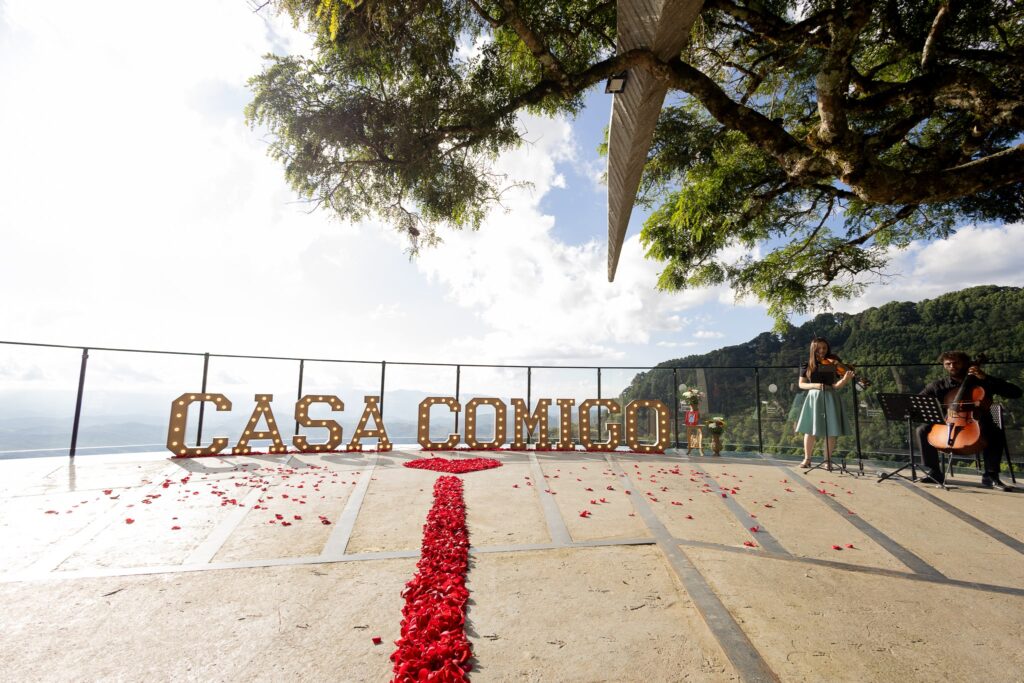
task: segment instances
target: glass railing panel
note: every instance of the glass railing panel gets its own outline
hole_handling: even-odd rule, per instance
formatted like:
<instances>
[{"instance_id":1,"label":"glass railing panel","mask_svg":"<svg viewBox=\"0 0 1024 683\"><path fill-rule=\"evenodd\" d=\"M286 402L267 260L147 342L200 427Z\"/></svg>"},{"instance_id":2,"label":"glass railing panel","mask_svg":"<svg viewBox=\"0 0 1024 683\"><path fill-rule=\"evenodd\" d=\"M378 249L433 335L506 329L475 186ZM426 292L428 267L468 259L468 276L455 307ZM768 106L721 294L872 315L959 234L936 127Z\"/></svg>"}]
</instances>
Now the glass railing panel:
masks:
<instances>
[{"instance_id":1,"label":"glass railing panel","mask_svg":"<svg viewBox=\"0 0 1024 683\"><path fill-rule=\"evenodd\" d=\"M344 411L333 411L329 405L322 403L311 404L308 415L313 420L332 420L341 425L343 436L342 448L350 442L366 405L365 396L380 396L381 367L379 363L357 363L310 361L303 362L302 395L330 395L338 397L344 405ZM396 431L403 433L401 406L392 406L386 402L380 408L389 439L395 441ZM310 444L327 442L327 433L324 428L299 428L307 437ZM297 395L297 388L291 395L288 413L279 417L282 422L287 421L289 434L295 432L294 405ZM362 439L363 449L376 448L378 439ZM372 428L372 421L368 426Z\"/></svg>"},{"instance_id":2,"label":"glass railing panel","mask_svg":"<svg viewBox=\"0 0 1024 683\"><path fill-rule=\"evenodd\" d=\"M795 432L796 422L806 394L799 389L797 381L799 368L761 368L758 373L761 434L764 452L780 456L798 456L802 454L802 436Z\"/></svg>"},{"instance_id":3,"label":"glass railing panel","mask_svg":"<svg viewBox=\"0 0 1024 683\"><path fill-rule=\"evenodd\" d=\"M388 363L386 373L384 403L385 409L384 414L389 436L396 445L417 444L418 412L420 402L429 396L456 397L457 383L457 370L456 366L434 365L410 365ZM461 414L451 413L443 405L436 405L431 408L429 436L434 441L445 441L451 433L461 433Z\"/></svg>"},{"instance_id":4,"label":"glass railing panel","mask_svg":"<svg viewBox=\"0 0 1024 683\"><path fill-rule=\"evenodd\" d=\"M0 344L0 459L66 454L70 444L81 361L81 350Z\"/></svg>"},{"instance_id":5,"label":"glass railing panel","mask_svg":"<svg viewBox=\"0 0 1024 683\"><path fill-rule=\"evenodd\" d=\"M232 402L232 411L215 411L209 405L204 408L202 444L209 444L214 436L229 438L229 445L224 452L228 454L243 434L256 405L254 397L258 394L272 394L271 409L285 445L289 447L294 433L294 408L298 387L299 361L293 360L259 359L215 356L210 356L207 392L223 394ZM193 373L182 379L185 390L198 392L201 387L201 366L199 373ZM252 440L248 446L255 452L265 452L274 444L269 440ZM196 415L189 413L189 430L194 430ZM261 419L257 429L266 430L266 422Z\"/></svg>"},{"instance_id":6,"label":"glass railing panel","mask_svg":"<svg viewBox=\"0 0 1024 683\"><path fill-rule=\"evenodd\" d=\"M154 451L165 451L172 403L182 394L201 391L203 357L199 356L93 350L89 354L76 454ZM195 403L190 410L185 441L195 446L199 422L199 406ZM239 417L235 422L236 431L244 422L244 417ZM243 400L240 407L236 402L235 411L243 410L248 401ZM204 411L208 416L214 409L208 403Z\"/></svg>"},{"instance_id":7,"label":"glass railing panel","mask_svg":"<svg viewBox=\"0 0 1024 683\"><path fill-rule=\"evenodd\" d=\"M732 368L726 369L708 368L698 371L698 376L703 373L707 388L706 399L707 410L701 413L701 422L705 424L704 431L704 445L706 452L711 442L711 436L706 425L708 420L717 417L725 418L726 426L722 438L723 452L757 452L758 446L757 400L755 376L753 368Z\"/></svg>"},{"instance_id":8,"label":"glass railing panel","mask_svg":"<svg viewBox=\"0 0 1024 683\"><path fill-rule=\"evenodd\" d=\"M533 368L531 373L532 403L530 407L532 412L538 399L543 398L551 399L551 405L549 409L549 440L553 443L558 442L560 418L557 399L573 399L575 403L572 408L571 426L574 443L579 443L578 412L580 404L585 400L598 397L596 368ZM597 438L596 424L591 424L591 438ZM597 411L592 411L592 423L596 423Z\"/></svg>"},{"instance_id":9,"label":"glass railing panel","mask_svg":"<svg viewBox=\"0 0 1024 683\"><path fill-rule=\"evenodd\" d=\"M512 403L513 398L527 399L527 368L516 368L481 366L463 366L461 370L460 393L460 401L464 412L461 435L464 443L466 434L465 419L466 406L474 398L497 398L504 402L506 409L506 442L513 441L514 411ZM475 424L477 442L491 442L495 437L495 408L491 406L479 406L476 413Z\"/></svg>"}]
</instances>

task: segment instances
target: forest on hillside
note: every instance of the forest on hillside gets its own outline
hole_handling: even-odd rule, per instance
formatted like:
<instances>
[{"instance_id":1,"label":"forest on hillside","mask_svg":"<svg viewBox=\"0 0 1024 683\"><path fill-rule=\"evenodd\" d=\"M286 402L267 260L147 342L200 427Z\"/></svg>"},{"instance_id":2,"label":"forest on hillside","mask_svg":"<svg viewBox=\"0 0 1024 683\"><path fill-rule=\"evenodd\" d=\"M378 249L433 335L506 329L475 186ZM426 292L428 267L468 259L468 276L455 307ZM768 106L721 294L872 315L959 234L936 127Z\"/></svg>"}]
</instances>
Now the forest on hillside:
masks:
<instances>
[{"instance_id":1,"label":"forest on hillside","mask_svg":"<svg viewBox=\"0 0 1024 683\"><path fill-rule=\"evenodd\" d=\"M796 385L799 365L807 359L811 338L821 335L829 340L835 353L871 382L867 389L844 388L843 399L856 414L857 434L839 439L839 450L853 453L859 447L866 457L884 458L906 456L907 424L887 422L876 397L880 392L917 393L928 382L943 376L936 357L944 350L961 349L972 355L987 354L986 371L1024 387L1024 287L978 286L918 302L895 302L854 314L824 313L781 334L764 332L748 342L702 354L665 361L652 370L638 374L619 397L625 403L635 398L654 398L677 407L679 385L700 388L706 396L700 407L701 417L724 416L728 424L724 439L727 449L796 454L802 438L794 433L789 411L799 391ZM995 399L1005 407L1011 452L1024 454L1024 400Z\"/></svg>"}]
</instances>

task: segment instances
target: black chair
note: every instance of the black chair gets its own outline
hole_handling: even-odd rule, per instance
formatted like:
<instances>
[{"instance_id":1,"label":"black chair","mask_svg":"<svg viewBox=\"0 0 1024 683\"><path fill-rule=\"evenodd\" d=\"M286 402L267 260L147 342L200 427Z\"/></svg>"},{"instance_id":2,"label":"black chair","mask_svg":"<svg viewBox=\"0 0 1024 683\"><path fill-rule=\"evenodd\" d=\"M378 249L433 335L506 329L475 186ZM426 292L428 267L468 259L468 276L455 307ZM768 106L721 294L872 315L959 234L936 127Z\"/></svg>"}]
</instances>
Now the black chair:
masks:
<instances>
[{"instance_id":1,"label":"black chair","mask_svg":"<svg viewBox=\"0 0 1024 683\"><path fill-rule=\"evenodd\" d=\"M1004 449L1004 453L1012 481L1016 483L1012 459L1008 447L1008 440L1004 424L1004 409L1002 405L993 403L990 408L993 421L996 427L1003 432ZM973 459L978 470L983 471L981 459L981 452L970 455L960 455L939 450L943 458L945 474L950 477L954 476L952 470L954 460L968 460Z\"/></svg>"}]
</instances>

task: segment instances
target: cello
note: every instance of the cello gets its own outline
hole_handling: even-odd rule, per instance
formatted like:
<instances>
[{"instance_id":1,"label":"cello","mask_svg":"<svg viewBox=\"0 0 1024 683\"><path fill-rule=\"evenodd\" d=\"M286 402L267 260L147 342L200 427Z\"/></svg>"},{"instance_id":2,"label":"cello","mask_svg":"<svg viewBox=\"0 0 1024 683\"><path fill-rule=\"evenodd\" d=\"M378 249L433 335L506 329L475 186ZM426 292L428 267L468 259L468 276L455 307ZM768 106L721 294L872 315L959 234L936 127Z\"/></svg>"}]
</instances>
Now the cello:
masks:
<instances>
[{"instance_id":1,"label":"cello","mask_svg":"<svg viewBox=\"0 0 1024 683\"><path fill-rule=\"evenodd\" d=\"M968 373L959 387L951 389L947 392L942 402L946 409L946 423L932 425L928 434L928 442L938 450L958 455L972 455L984 450L987 443L982 434L981 426L976 415L977 410L988 410L991 405L991 400L973 375L969 374L970 368L982 365L987 359L983 353L968 363Z\"/></svg>"}]
</instances>

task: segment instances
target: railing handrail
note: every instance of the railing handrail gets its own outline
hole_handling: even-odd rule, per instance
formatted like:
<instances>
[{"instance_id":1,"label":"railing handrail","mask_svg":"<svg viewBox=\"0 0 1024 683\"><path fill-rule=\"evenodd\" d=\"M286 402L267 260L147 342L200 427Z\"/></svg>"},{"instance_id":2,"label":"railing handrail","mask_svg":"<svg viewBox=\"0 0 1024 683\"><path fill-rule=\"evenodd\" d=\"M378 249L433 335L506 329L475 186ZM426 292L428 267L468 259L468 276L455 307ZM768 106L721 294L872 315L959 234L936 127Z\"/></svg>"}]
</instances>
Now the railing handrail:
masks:
<instances>
[{"instance_id":1,"label":"railing handrail","mask_svg":"<svg viewBox=\"0 0 1024 683\"><path fill-rule=\"evenodd\" d=\"M666 365L638 366L586 365L504 364L494 363L460 363L346 359L213 353L108 347L12 341L0 340L0 344L39 347L97 351L170 355L225 358L296 361L336 363L379 364L386 361L388 365L497 368L527 369L630 370L636 371L709 369L724 370L789 369L797 366L790 365ZM905 367L925 367L938 365L934 362L926 363L862 363L857 363L858 368ZM986 365L1022 364L1024 360L987 360Z\"/></svg>"}]
</instances>

